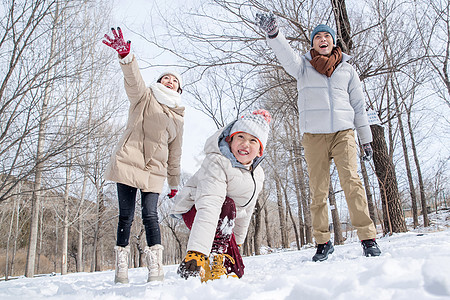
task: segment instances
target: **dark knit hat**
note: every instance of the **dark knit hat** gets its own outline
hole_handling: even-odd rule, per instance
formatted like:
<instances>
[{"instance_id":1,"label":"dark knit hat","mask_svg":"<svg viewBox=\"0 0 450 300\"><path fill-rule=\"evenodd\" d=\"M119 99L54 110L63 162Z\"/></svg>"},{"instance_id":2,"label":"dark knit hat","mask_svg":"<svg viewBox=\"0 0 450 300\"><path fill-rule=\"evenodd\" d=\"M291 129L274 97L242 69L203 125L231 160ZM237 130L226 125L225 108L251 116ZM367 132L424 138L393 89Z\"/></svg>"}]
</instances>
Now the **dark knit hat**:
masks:
<instances>
[{"instance_id":1,"label":"dark knit hat","mask_svg":"<svg viewBox=\"0 0 450 300\"><path fill-rule=\"evenodd\" d=\"M313 47L313 40L316 34L320 32L326 32L330 33L333 39L333 42L336 46L336 34L334 30L330 27L329 26L324 24L319 24L321 25L316 26L312 32L310 37L311 43L311 47Z\"/></svg>"}]
</instances>

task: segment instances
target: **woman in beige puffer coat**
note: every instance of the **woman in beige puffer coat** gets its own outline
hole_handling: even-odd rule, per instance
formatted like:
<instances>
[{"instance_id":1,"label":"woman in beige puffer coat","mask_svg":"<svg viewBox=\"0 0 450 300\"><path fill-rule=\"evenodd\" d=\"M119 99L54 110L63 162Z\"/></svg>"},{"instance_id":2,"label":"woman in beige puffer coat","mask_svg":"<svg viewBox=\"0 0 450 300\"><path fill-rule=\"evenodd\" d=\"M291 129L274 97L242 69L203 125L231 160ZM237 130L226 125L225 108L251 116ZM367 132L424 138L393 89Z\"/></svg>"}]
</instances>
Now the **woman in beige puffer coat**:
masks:
<instances>
[{"instance_id":1,"label":"woman in beige puffer coat","mask_svg":"<svg viewBox=\"0 0 450 300\"><path fill-rule=\"evenodd\" d=\"M166 178L171 189L170 198L175 195L179 182L182 139L184 119L184 107L180 107L181 77L175 72L166 72L160 75L157 82L147 87L140 73L135 56L130 53L130 42L125 43L121 30L118 27L118 33L113 29L113 39L106 35L104 43L119 52L120 65L124 75L124 85L130 104L126 129L113 153L105 174L105 178L117 183L119 207L119 216L116 246L116 273L115 282L128 283L127 269L128 263L130 231L134 216L137 188L141 194L142 218L146 234L147 245L145 249L147 265L149 270L148 281L163 280L161 235L158 220L157 206L159 195L162 191L163 185Z\"/></svg>"}]
</instances>

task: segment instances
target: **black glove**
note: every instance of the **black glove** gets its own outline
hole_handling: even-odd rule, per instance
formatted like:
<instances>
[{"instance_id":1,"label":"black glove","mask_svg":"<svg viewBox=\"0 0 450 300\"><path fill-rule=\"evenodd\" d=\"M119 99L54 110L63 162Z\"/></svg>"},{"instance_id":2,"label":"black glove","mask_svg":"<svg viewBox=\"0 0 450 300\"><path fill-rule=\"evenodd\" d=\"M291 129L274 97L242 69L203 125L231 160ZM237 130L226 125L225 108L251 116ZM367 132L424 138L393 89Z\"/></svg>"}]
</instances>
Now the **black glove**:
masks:
<instances>
[{"instance_id":1,"label":"black glove","mask_svg":"<svg viewBox=\"0 0 450 300\"><path fill-rule=\"evenodd\" d=\"M259 27L267 34L269 38L275 38L278 34L279 31L277 22L273 13L268 14L264 13L257 13L256 16L256 22Z\"/></svg>"},{"instance_id":2,"label":"black glove","mask_svg":"<svg viewBox=\"0 0 450 300\"><path fill-rule=\"evenodd\" d=\"M373 155L373 151L371 146L370 143L366 143L368 144L363 144L364 155L362 159L365 161L370 161L372 159Z\"/></svg>"}]
</instances>

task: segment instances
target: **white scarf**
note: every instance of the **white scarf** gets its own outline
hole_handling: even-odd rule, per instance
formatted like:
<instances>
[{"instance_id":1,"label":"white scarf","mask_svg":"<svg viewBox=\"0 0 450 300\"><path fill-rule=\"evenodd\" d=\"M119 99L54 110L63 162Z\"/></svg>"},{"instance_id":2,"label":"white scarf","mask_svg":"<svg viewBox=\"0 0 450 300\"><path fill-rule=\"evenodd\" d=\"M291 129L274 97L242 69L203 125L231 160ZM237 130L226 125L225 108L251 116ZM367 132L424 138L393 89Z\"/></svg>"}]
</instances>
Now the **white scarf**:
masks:
<instances>
[{"instance_id":1,"label":"white scarf","mask_svg":"<svg viewBox=\"0 0 450 300\"><path fill-rule=\"evenodd\" d=\"M177 107L179 107L181 102L181 95L177 92L167 87L160 83L154 83L150 85L150 86L157 101L160 103L172 108Z\"/></svg>"}]
</instances>

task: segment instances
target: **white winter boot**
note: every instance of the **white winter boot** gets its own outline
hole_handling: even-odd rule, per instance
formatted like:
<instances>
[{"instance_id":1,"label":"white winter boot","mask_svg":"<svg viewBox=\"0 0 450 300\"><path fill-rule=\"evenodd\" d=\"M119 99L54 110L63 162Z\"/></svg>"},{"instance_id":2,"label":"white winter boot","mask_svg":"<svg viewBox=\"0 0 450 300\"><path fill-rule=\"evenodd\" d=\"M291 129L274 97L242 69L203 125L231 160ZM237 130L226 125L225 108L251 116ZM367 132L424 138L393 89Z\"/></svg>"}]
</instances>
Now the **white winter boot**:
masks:
<instances>
[{"instance_id":1,"label":"white winter boot","mask_svg":"<svg viewBox=\"0 0 450 300\"><path fill-rule=\"evenodd\" d=\"M117 283L128 283L128 267L130 250L130 246L129 245L125 247L117 246L114 247L116 256L115 265L115 278L114 282Z\"/></svg>"},{"instance_id":2,"label":"white winter boot","mask_svg":"<svg viewBox=\"0 0 450 300\"><path fill-rule=\"evenodd\" d=\"M164 275L162 259L164 247L159 244L157 244L150 247L146 246L144 251L146 255L146 259L148 271L148 278L147 282L154 281L163 281Z\"/></svg>"}]
</instances>

